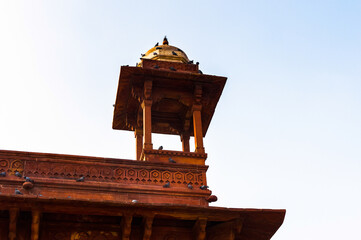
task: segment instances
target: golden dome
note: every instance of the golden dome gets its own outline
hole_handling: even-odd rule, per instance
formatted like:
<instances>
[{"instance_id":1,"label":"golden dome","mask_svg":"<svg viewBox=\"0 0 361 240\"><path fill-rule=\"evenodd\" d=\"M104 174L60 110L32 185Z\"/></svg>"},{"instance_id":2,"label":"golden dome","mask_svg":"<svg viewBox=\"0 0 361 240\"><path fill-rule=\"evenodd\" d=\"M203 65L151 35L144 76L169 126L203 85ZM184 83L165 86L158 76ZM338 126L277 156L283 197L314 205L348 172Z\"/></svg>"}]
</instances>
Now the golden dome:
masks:
<instances>
[{"instance_id":1,"label":"golden dome","mask_svg":"<svg viewBox=\"0 0 361 240\"><path fill-rule=\"evenodd\" d=\"M180 49L174 46L168 45L168 41L166 37L165 37L163 41L163 45L158 45L158 43L152 48L142 55L141 60L146 59L174 62L186 63L190 62L186 54Z\"/></svg>"}]
</instances>

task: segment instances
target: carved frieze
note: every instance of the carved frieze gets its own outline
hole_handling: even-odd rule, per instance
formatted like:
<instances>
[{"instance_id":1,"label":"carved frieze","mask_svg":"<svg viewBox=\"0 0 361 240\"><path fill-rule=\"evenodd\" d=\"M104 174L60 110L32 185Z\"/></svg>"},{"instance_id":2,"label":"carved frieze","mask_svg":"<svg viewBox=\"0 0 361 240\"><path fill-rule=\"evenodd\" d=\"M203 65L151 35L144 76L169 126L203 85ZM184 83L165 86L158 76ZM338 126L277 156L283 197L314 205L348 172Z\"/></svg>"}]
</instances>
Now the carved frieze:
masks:
<instances>
[{"instance_id":1,"label":"carved frieze","mask_svg":"<svg viewBox=\"0 0 361 240\"><path fill-rule=\"evenodd\" d=\"M6 172L9 174L14 174L16 170L17 171L20 172L22 175L24 167L24 163L22 160L8 159L0 159L0 172Z\"/></svg>"},{"instance_id":2,"label":"carved frieze","mask_svg":"<svg viewBox=\"0 0 361 240\"><path fill-rule=\"evenodd\" d=\"M197 185L203 185L203 175L205 171L194 169L190 170L186 169L171 169L157 168L153 166L131 165L126 166L112 165L107 166L79 163L47 162L27 160L24 172L28 177L51 178L76 179L83 175L88 183L89 181L102 182L129 183L160 185L165 182L170 182L177 185L185 185L189 183ZM20 163L16 163L18 171L22 171ZM8 162L3 161L1 166L9 166ZM8 168L3 168L6 172Z\"/></svg>"}]
</instances>

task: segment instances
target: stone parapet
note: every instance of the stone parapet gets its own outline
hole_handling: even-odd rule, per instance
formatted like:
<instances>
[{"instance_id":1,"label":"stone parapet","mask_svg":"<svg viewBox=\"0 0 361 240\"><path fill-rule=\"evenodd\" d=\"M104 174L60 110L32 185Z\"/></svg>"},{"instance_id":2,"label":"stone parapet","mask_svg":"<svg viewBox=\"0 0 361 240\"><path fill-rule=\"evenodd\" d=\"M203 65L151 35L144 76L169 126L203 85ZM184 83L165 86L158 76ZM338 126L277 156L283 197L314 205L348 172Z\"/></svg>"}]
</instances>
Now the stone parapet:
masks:
<instances>
[{"instance_id":1,"label":"stone parapet","mask_svg":"<svg viewBox=\"0 0 361 240\"><path fill-rule=\"evenodd\" d=\"M206 185L206 173L208 166L202 166L190 164L159 162L148 162L129 160L55 154L8 151L0 150L0 172L6 172L6 176L0 178L0 192L7 193L14 193L15 188L21 191L24 195L42 196L52 198L69 197L69 199L86 199L91 200L106 199L123 202L130 202L134 200L144 203L171 203L208 206L206 199L212 192L208 190L201 190L199 186ZM33 187L28 189L23 188L24 179L15 176L15 171L30 178L35 182ZM84 176L84 181L75 181ZM162 187L169 182L170 187ZM193 189L188 188L188 184L192 185Z\"/></svg>"}]
</instances>

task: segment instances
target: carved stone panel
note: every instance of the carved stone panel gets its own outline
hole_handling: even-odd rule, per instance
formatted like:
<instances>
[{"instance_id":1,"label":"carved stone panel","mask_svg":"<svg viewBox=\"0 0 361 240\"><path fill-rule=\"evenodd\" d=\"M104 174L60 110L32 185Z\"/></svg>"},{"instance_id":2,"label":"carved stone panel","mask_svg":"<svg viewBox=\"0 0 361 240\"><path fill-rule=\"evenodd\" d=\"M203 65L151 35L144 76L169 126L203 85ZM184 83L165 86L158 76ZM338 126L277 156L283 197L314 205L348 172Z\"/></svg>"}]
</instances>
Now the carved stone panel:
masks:
<instances>
[{"instance_id":1,"label":"carved stone panel","mask_svg":"<svg viewBox=\"0 0 361 240\"><path fill-rule=\"evenodd\" d=\"M173 170L169 169L139 166L108 166L106 167L89 164L65 164L61 162L51 162L33 161L26 161L25 174L30 177L51 178L58 178L75 180L80 176L84 176L87 182L113 182L131 184L142 184L161 185L165 182L170 182L177 185L186 187L188 183L199 185L204 185L203 178L205 171L199 170L194 170L190 171L186 169L182 170ZM15 172L15 169L22 173L23 169L23 165L22 162L18 161L10 163L6 160L0 160L0 170ZM9 171L8 165L12 166Z\"/></svg>"}]
</instances>

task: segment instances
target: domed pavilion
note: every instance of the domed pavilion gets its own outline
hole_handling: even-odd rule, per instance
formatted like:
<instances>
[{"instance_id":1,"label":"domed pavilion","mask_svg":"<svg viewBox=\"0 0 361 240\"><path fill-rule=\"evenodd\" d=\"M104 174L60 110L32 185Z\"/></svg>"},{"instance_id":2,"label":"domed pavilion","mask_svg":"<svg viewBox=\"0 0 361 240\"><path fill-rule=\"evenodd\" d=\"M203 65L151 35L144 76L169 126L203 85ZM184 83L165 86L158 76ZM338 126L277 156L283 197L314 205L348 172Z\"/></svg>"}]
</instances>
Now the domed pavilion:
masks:
<instances>
[{"instance_id":1,"label":"domed pavilion","mask_svg":"<svg viewBox=\"0 0 361 240\"><path fill-rule=\"evenodd\" d=\"M169 44L165 37L162 45L157 44L141 56L141 61L134 66L121 66L113 118L113 129L120 130L133 131L136 139L136 160L120 159L46 153L0 150L0 239L21 240L198 240L269 240L282 224L286 210L254 209L212 207L208 205L218 200L207 184L206 174L208 167L206 163L207 156L203 142L226 81L225 77L203 74L199 69L198 63L194 64L182 50ZM153 147L152 133L180 136L181 150L177 151L160 147ZM189 147L190 136L194 136L194 150ZM242 191L230 187L229 191ZM231 161L231 159L218 159L224 161Z\"/></svg>"}]
</instances>

